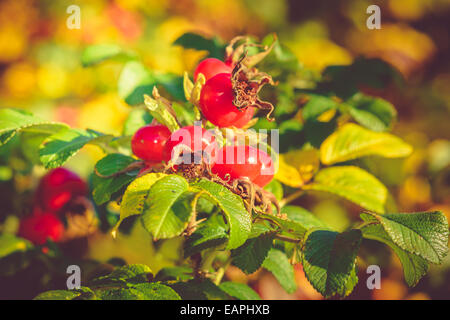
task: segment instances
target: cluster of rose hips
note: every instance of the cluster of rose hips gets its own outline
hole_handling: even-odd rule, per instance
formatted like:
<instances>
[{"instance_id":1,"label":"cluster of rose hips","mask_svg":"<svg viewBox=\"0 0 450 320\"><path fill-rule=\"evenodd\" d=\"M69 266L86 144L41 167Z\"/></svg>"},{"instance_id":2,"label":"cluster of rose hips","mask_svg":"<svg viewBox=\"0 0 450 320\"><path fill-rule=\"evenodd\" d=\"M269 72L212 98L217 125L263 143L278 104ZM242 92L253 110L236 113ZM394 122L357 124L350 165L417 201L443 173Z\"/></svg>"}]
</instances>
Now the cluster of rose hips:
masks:
<instances>
[{"instance_id":1,"label":"cluster of rose hips","mask_svg":"<svg viewBox=\"0 0 450 320\"><path fill-rule=\"evenodd\" d=\"M85 182L78 176L74 173L64 168L57 168L47 173L40 181L34 195L34 203L31 215L21 219L18 235L29 240L37 245L42 245L49 239L55 242L61 241L64 235L65 227L62 218L68 205L77 197L85 197L88 192L88 188Z\"/></svg>"},{"instance_id":2,"label":"cluster of rose hips","mask_svg":"<svg viewBox=\"0 0 450 320\"><path fill-rule=\"evenodd\" d=\"M158 124L151 124L141 128L134 134L131 144L134 155L145 161L146 167L142 171L158 165L163 161L167 164L172 163L182 164L187 162L175 161L180 154L201 154L203 160L210 165L212 172L224 180L231 182L237 179L247 179L261 187L267 185L273 177L273 163L271 158L267 153L252 146L240 145L225 146L219 149L214 134L199 126L185 126L174 132L170 131L166 126ZM229 127L243 128L254 116L254 107L250 105L244 108L239 108L234 105L234 94L232 80L232 74L234 67L230 61L226 63L214 58L208 58L200 63L195 70L194 77L195 82L201 73L207 79L200 93L199 108L204 118L220 128Z\"/></svg>"}]
</instances>

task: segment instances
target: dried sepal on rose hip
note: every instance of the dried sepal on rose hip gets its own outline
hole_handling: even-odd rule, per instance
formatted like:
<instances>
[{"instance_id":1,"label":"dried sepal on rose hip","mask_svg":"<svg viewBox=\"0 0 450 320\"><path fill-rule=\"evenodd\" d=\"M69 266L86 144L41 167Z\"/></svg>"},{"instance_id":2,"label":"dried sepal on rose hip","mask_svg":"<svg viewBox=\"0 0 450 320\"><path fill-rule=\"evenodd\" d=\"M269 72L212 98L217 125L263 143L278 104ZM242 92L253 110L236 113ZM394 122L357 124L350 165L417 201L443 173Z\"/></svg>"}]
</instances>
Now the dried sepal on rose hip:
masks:
<instances>
[{"instance_id":1,"label":"dried sepal on rose hip","mask_svg":"<svg viewBox=\"0 0 450 320\"><path fill-rule=\"evenodd\" d=\"M199 108L204 118L219 127L231 127L242 128L247 126L252 119L255 112L255 108L268 110L267 118L271 120L270 115L274 109L273 105L259 99L258 95L262 87L268 83L274 85L272 78L268 75L257 70L253 66L260 61L272 50L273 46L262 48L265 50L255 55L247 56L247 46L259 46L249 42L247 38L239 37L232 40L226 51L225 62L212 58L206 59L199 63L194 73L194 85L185 75L184 86L186 98ZM241 40L246 41L234 48Z\"/></svg>"}]
</instances>

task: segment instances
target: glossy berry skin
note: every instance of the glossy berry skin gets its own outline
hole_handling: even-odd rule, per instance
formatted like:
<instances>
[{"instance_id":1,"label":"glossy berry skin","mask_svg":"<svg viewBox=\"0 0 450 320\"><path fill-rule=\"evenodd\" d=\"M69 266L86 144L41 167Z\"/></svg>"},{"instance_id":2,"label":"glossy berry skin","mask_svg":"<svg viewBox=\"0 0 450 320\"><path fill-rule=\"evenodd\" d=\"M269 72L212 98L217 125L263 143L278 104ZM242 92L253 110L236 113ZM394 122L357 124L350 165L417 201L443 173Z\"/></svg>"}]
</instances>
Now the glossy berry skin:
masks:
<instances>
[{"instance_id":1,"label":"glossy berry skin","mask_svg":"<svg viewBox=\"0 0 450 320\"><path fill-rule=\"evenodd\" d=\"M253 107L250 106L244 109L239 110L233 103L233 99L234 99L230 74L221 73L223 74L218 74L207 81L202 89L200 97L200 109L205 118L215 125L221 127L227 127L234 126L238 128L241 128L247 124L253 116L255 111Z\"/></svg>"},{"instance_id":2,"label":"glossy berry skin","mask_svg":"<svg viewBox=\"0 0 450 320\"><path fill-rule=\"evenodd\" d=\"M218 74L223 73L227 73L231 74L232 70L233 70L232 66L231 66L220 60L215 58L207 58L199 63L194 73L194 81L197 81L198 75L200 73L202 73L205 77L206 81Z\"/></svg>"},{"instance_id":3,"label":"glossy berry skin","mask_svg":"<svg viewBox=\"0 0 450 320\"><path fill-rule=\"evenodd\" d=\"M55 242L58 242L62 239L64 231L64 226L60 219L53 213L34 213L33 215L25 218L21 220L18 235L23 238L27 239L36 245L41 245L45 243L49 239Z\"/></svg>"},{"instance_id":4,"label":"glossy berry skin","mask_svg":"<svg viewBox=\"0 0 450 320\"><path fill-rule=\"evenodd\" d=\"M85 182L77 175L71 171L64 168L57 168L52 170L42 178L36 191L35 198L38 205L41 208L45 211L56 212L60 210L73 198L79 196L86 196L88 192L88 188Z\"/></svg>"},{"instance_id":5,"label":"glossy berry skin","mask_svg":"<svg viewBox=\"0 0 450 320\"><path fill-rule=\"evenodd\" d=\"M190 153L194 153L203 152L203 154L205 161L210 163L214 162L217 152L217 143L213 134L199 126L186 126L172 133L166 143L163 154L164 161L168 162L175 159L175 147L179 148Z\"/></svg>"},{"instance_id":6,"label":"glossy berry skin","mask_svg":"<svg viewBox=\"0 0 450 320\"><path fill-rule=\"evenodd\" d=\"M131 144L132 150L135 155L139 158L146 161L159 162L163 161L163 152L164 146L167 140L171 134L170 130L164 125L147 125L137 130L132 139Z\"/></svg>"},{"instance_id":7,"label":"glossy berry skin","mask_svg":"<svg viewBox=\"0 0 450 320\"><path fill-rule=\"evenodd\" d=\"M258 156L258 160L261 164L261 171L259 175L253 180L253 182L261 187L263 187L267 185L273 178L275 169L273 161L271 157L265 152L261 150L259 150Z\"/></svg>"},{"instance_id":8,"label":"glossy berry skin","mask_svg":"<svg viewBox=\"0 0 450 320\"><path fill-rule=\"evenodd\" d=\"M248 179L253 182L260 174L261 172L262 165L258 157L259 150L250 146L244 146L225 146L219 150L215 163L212 168L212 172L225 180L231 182L236 179Z\"/></svg>"}]
</instances>

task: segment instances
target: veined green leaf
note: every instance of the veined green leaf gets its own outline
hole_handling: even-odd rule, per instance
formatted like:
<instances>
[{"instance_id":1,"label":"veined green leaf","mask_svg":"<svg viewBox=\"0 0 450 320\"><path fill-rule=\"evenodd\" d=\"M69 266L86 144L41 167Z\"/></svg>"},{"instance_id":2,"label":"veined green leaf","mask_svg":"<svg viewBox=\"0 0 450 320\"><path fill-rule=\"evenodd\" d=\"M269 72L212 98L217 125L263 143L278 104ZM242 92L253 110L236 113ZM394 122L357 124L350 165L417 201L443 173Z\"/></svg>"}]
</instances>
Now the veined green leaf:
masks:
<instances>
[{"instance_id":1,"label":"veined green leaf","mask_svg":"<svg viewBox=\"0 0 450 320\"><path fill-rule=\"evenodd\" d=\"M176 175L168 175L160 179L153 184L149 191L146 199L144 203L144 208L142 212L142 221L145 229L153 235L154 240L165 239L180 235L187 226L192 213L190 206L190 200L192 193L188 191L189 187L188 182L183 177Z\"/></svg>"},{"instance_id":2,"label":"veined green leaf","mask_svg":"<svg viewBox=\"0 0 450 320\"><path fill-rule=\"evenodd\" d=\"M302 207L289 205L281 208L281 213L286 215L288 219L301 225L306 229L310 229L315 227L324 228L328 226L323 222L310 212Z\"/></svg>"},{"instance_id":3,"label":"veined green leaf","mask_svg":"<svg viewBox=\"0 0 450 320\"><path fill-rule=\"evenodd\" d=\"M136 176L136 173L128 172L129 173L124 173L117 176L108 178L104 178L100 177L96 174L93 175L92 182L93 188L92 193L94 201L99 205L109 201L114 193L120 190L124 186L134 180Z\"/></svg>"},{"instance_id":4,"label":"veined green leaf","mask_svg":"<svg viewBox=\"0 0 450 320\"><path fill-rule=\"evenodd\" d=\"M282 251L272 248L269 252L267 256L262 265L266 269L272 273L286 292L288 293L292 293L296 291L297 287L294 274L294 270L287 257Z\"/></svg>"},{"instance_id":5,"label":"veined green leaf","mask_svg":"<svg viewBox=\"0 0 450 320\"><path fill-rule=\"evenodd\" d=\"M388 193L387 188L375 177L366 171L358 167L352 166L338 166L321 169L315 177L313 183L305 185L303 189L322 191L332 193L347 199L357 204L366 209L381 213L385 212L385 206Z\"/></svg>"},{"instance_id":6,"label":"veined green leaf","mask_svg":"<svg viewBox=\"0 0 450 320\"><path fill-rule=\"evenodd\" d=\"M192 184L192 187L205 192L204 197L217 204L217 205L223 212L228 223L230 232L229 236L229 240L227 245L227 249L234 249L242 245L247 239L251 230L251 216L245 207L241 198L226 188L218 184L207 180L203 179Z\"/></svg>"},{"instance_id":7,"label":"veined green leaf","mask_svg":"<svg viewBox=\"0 0 450 320\"><path fill-rule=\"evenodd\" d=\"M213 215L204 222L200 224L197 230L185 241L184 248L184 256L187 257L208 248L224 245L228 239L228 232L225 224L222 215Z\"/></svg>"},{"instance_id":8,"label":"veined green leaf","mask_svg":"<svg viewBox=\"0 0 450 320\"><path fill-rule=\"evenodd\" d=\"M362 238L361 230L355 229L341 233L327 230L321 230L313 229L305 235L304 250L302 253L302 263L306 277L316 290L320 292L323 296L328 297L341 293L347 293L346 285L355 267L355 261Z\"/></svg>"},{"instance_id":9,"label":"veined green leaf","mask_svg":"<svg viewBox=\"0 0 450 320\"><path fill-rule=\"evenodd\" d=\"M407 144L399 138L391 134L371 131L355 124L347 123L332 134L323 142L320 148L320 155L322 163L327 165L350 160L366 156L380 156L388 158L406 157L411 154L412 150L411 146Z\"/></svg>"},{"instance_id":10,"label":"veined green leaf","mask_svg":"<svg viewBox=\"0 0 450 320\"><path fill-rule=\"evenodd\" d=\"M173 289L168 286L158 283L141 283L130 286L126 288L118 288L103 290L96 290L95 293L103 300L180 300L179 296Z\"/></svg>"},{"instance_id":11,"label":"veined green leaf","mask_svg":"<svg viewBox=\"0 0 450 320\"><path fill-rule=\"evenodd\" d=\"M229 295L240 300L259 300L261 299L257 293L247 285L242 283L237 283L228 281L226 282L222 282L219 286L220 290L221 289Z\"/></svg>"},{"instance_id":12,"label":"veined green leaf","mask_svg":"<svg viewBox=\"0 0 450 320\"><path fill-rule=\"evenodd\" d=\"M153 274L151 270L148 266L141 264L130 264L114 269L110 274L94 279L91 284L96 287L103 286L108 286L124 284L130 284L128 283L136 284L148 281L148 277Z\"/></svg>"},{"instance_id":13,"label":"veined green leaf","mask_svg":"<svg viewBox=\"0 0 450 320\"><path fill-rule=\"evenodd\" d=\"M46 138L40 148L40 159L46 168L55 168L61 166L70 158L74 155L85 145L89 143L92 144L99 144L112 141L114 137L110 135L104 135L91 130L71 129L66 129Z\"/></svg>"},{"instance_id":14,"label":"veined green leaf","mask_svg":"<svg viewBox=\"0 0 450 320\"><path fill-rule=\"evenodd\" d=\"M379 215L374 213L367 213L361 214L361 218L366 221L372 221L379 222L394 243L404 250L417 255L427 260L432 263L438 264L442 262L448 251L448 246L449 228L447 219L440 211L433 212L423 212L404 214L400 213Z\"/></svg>"},{"instance_id":15,"label":"veined green leaf","mask_svg":"<svg viewBox=\"0 0 450 320\"><path fill-rule=\"evenodd\" d=\"M97 173L102 176L108 176L116 173L122 170L128 166L132 163L136 161L134 158L121 154L117 153L113 153L107 155L96 163L95 168Z\"/></svg>"},{"instance_id":16,"label":"veined green leaf","mask_svg":"<svg viewBox=\"0 0 450 320\"><path fill-rule=\"evenodd\" d=\"M233 264L238 267L247 274L253 273L260 268L267 256L269 251L272 247L272 243L274 238L274 233L267 233L251 239L248 239L243 245L236 249L232 251Z\"/></svg>"},{"instance_id":17,"label":"veined green leaf","mask_svg":"<svg viewBox=\"0 0 450 320\"><path fill-rule=\"evenodd\" d=\"M385 244L392 248L392 249L396 254L402 264L405 280L410 287L415 286L421 278L425 275L428 270L429 266L427 261L421 257L414 254L408 252L404 250L395 244L380 224L370 224L365 226L361 229L363 233L363 237L369 239L376 240Z\"/></svg>"},{"instance_id":18,"label":"veined green leaf","mask_svg":"<svg viewBox=\"0 0 450 320\"><path fill-rule=\"evenodd\" d=\"M0 146L5 144L18 132L24 130L30 132L42 134L48 134L48 135L56 133L62 129L69 127L66 124L48 121L42 119L24 111L6 108L0 110Z\"/></svg>"},{"instance_id":19,"label":"veined green leaf","mask_svg":"<svg viewBox=\"0 0 450 320\"><path fill-rule=\"evenodd\" d=\"M123 196L121 204L120 213L120 218L116 225L112 231L114 235L123 220L130 216L141 214L144 208L144 204L151 187L152 187L155 182L168 175L161 173L149 173L136 179L128 186Z\"/></svg>"},{"instance_id":20,"label":"veined green leaf","mask_svg":"<svg viewBox=\"0 0 450 320\"><path fill-rule=\"evenodd\" d=\"M391 128L392 124L396 117L397 113L393 105L387 101L380 98L378 98L367 96L361 93L357 93L345 102L349 107L348 112L358 123L371 130L379 132L388 130Z\"/></svg>"},{"instance_id":21,"label":"veined green leaf","mask_svg":"<svg viewBox=\"0 0 450 320\"><path fill-rule=\"evenodd\" d=\"M72 300L80 296L81 294L80 292L73 290L50 290L52 291L47 291L40 294L33 299L34 300Z\"/></svg>"}]
</instances>

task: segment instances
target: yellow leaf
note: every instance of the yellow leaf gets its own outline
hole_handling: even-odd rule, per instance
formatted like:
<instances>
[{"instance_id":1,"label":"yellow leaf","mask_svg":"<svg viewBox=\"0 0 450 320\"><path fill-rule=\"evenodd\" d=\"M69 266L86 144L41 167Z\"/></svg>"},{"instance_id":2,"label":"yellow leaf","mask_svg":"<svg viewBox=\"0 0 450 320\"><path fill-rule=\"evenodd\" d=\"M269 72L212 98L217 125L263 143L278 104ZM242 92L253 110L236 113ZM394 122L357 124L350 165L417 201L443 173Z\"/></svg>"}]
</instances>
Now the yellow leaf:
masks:
<instances>
[{"instance_id":1,"label":"yellow leaf","mask_svg":"<svg viewBox=\"0 0 450 320\"><path fill-rule=\"evenodd\" d=\"M366 156L371 156L375 155L387 158L394 158L405 157L411 154L412 147L399 138L391 134L387 133L374 132L352 123L347 123L332 134L323 142L320 148L320 158L322 162L327 165L350 160Z\"/></svg>"},{"instance_id":2,"label":"yellow leaf","mask_svg":"<svg viewBox=\"0 0 450 320\"><path fill-rule=\"evenodd\" d=\"M282 154L279 155L279 167L277 172L275 178L284 184L295 188L303 185L311 179L317 171L319 167L319 157L317 149L310 149L308 150L297 150Z\"/></svg>"}]
</instances>

